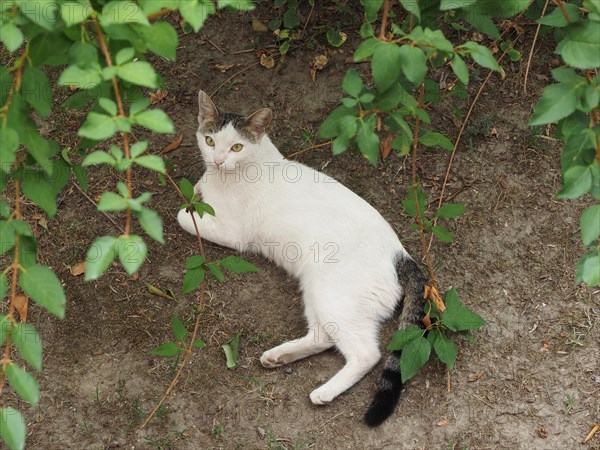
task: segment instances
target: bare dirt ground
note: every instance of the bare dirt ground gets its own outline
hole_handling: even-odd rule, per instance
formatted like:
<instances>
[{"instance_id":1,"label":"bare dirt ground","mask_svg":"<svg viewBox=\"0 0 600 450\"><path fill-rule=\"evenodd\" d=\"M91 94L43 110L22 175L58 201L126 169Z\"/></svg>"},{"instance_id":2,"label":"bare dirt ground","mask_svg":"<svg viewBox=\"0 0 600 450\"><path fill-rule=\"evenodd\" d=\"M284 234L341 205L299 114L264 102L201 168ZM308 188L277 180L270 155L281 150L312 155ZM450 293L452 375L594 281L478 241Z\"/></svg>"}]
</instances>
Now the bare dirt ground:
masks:
<instances>
[{"instance_id":1,"label":"bare dirt ground","mask_svg":"<svg viewBox=\"0 0 600 450\"><path fill-rule=\"evenodd\" d=\"M362 416L374 390L380 367L328 407L312 406L307 394L343 365L342 357L331 351L276 370L264 370L258 361L263 350L306 333L297 282L260 257L248 257L262 272L230 277L223 283L210 282L200 333L208 347L194 354L180 382L158 417L140 435L134 432L165 391L174 373L169 361L149 355L150 350L171 338L170 317L177 312L190 330L194 324L196 296L179 294L174 302L148 294L145 283L180 292L185 257L197 252L194 239L179 229L175 217L181 203L174 192L150 173L138 173L134 185L156 193L152 204L164 217L167 244L152 246L138 280L132 281L116 266L97 282L87 283L70 273L70 267L81 261L95 236L120 232L71 185L62 196L58 214L40 240L40 258L62 278L69 298L66 319L60 322L37 307L30 310L30 321L40 328L45 351L41 401L35 411L22 406L29 424L28 448L35 449L266 449L600 449L600 436L583 447L580 443L600 416L599 291L574 286L575 263L583 251L577 221L586 201L558 201L552 197L561 187L560 149L552 140L534 137L547 130L530 130L525 123L548 76L549 50L542 47L537 54L528 96L522 94L524 62L508 64L504 81L494 75L475 110L473 122L495 126L497 136L471 131L458 151L448 192L467 205L467 214L450 224L456 240L453 245L433 244L432 251L441 285L456 287L463 301L488 321L472 345L461 341L459 359L451 375L452 389L448 393L446 371L439 362L430 362L408 386L393 417L376 430L362 424ZM354 31L340 53L327 46L322 35L316 31L309 43L293 50L279 73L257 65L224 84L214 98L221 109L244 113L268 106L275 112L270 135L285 155L310 145L305 136L315 137L319 125L341 96L340 83L358 38ZM200 178L203 168L194 140L197 89L212 92L235 72L258 61L256 52L235 53L252 47L257 34L251 28L249 14L228 14L210 19L200 34L182 35L176 63L157 63L169 91L160 106L174 118L178 132L184 133L183 147L172 153L176 177ZM355 151L333 158L327 148L304 153L299 160L336 178L373 204L395 228L409 251L417 258L423 256L418 237L400 206L410 183L410 161L393 156L374 169ZM418 169L431 201L438 196L448 156L440 150L423 150ZM227 370L221 344L243 329L238 370ZM457 135L450 110L444 103L432 106L433 127ZM115 173L92 171L88 194L93 198L115 185ZM311 58L326 53L330 64L312 81L309 72ZM208 260L232 254L230 250L206 244ZM157 151L172 141L172 137L152 136L152 147ZM529 26L520 42L526 53L534 30ZM382 330L382 348L394 331L391 321ZM273 18L274 12L260 9L256 14L265 22ZM214 69L214 64L240 64L224 73ZM338 18L356 27L361 18L352 15ZM261 34L260 46L274 43L271 34ZM313 16L316 25L325 23L327 14ZM471 89L476 89L484 76L473 76ZM451 100L465 112L467 101Z\"/></svg>"}]
</instances>

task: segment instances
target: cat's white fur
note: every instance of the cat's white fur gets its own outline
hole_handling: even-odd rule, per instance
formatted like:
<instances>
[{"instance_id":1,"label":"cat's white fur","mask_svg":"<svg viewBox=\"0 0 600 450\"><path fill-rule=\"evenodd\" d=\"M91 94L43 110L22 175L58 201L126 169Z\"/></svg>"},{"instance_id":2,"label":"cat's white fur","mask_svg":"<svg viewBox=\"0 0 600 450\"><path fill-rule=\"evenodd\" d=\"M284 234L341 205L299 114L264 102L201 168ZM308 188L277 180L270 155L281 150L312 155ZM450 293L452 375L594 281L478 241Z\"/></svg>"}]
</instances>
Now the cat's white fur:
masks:
<instances>
[{"instance_id":1,"label":"cat's white fur","mask_svg":"<svg viewBox=\"0 0 600 450\"><path fill-rule=\"evenodd\" d=\"M399 255L407 255L394 230L370 204L338 182L300 163L286 160L263 131L270 120L270 110L259 110L247 120L256 134L256 140L239 133L231 123L213 134L203 132L204 125L218 113L206 95L201 91L199 123L197 141L208 170L194 188L216 212L215 218L207 214L201 218L194 212L201 237L218 244L235 249L255 249L299 279L309 331L305 337L285 343L263 353L260 361L264 367L274 368L336 346L345 358L346 364L335 376L309 394L314 404L327 404L358 381L380 361L378 335L380 323L391 316L402 294L394 262ZM182 209L178 215L179 224L188 232L196 234L190 213ZM240 153L229 150L237 142L244 146ZM214 139L215 147L206 144L207 135Z\"/></svg>"}]
</instances>

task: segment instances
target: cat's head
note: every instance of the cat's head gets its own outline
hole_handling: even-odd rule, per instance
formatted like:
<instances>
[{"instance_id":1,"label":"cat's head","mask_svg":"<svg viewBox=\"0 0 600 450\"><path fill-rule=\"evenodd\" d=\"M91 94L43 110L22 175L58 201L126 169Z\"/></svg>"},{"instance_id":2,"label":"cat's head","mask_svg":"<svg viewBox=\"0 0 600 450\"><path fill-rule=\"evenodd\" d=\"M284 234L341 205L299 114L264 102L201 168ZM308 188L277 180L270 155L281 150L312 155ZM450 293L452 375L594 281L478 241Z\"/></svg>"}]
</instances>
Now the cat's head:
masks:
<instances>
[{"instance_id":1,"label":"cat's head","mask_svg":"<svg viewBox=\"0 0 600 450\"><path fill-rule=\"evenodd\" d=\"M232 171L239 167L256 160L259 155L261 141L265 135L265 131L271 120L272 114L271 110L267 108L260 109L248 116L219 112L207 94L199 90L198 100L199 104L199 112L198 117L199 127L197 133L198 144L205 162L209 166L216 167L221 170Z\"/></svg>"}]
</instances>

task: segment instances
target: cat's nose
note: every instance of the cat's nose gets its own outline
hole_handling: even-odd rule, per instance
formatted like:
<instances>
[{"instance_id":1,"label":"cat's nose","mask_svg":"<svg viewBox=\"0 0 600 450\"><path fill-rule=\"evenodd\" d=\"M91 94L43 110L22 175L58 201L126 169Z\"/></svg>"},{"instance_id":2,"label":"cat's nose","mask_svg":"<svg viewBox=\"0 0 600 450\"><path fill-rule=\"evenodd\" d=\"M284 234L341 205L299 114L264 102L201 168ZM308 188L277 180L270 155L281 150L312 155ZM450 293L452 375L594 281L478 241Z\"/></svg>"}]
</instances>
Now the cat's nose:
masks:
<instances>
[{"instance_id":1,"label":"cat's nose","mask_svg":"<svg viewBox=\"0 0 600 450\"><path fill-rule=\"evenodd\" d=\"M217 167L220 168L221 165L223 164L224 160L219 160L215 159L214 161Z\"/></svg>"}]
</instances>

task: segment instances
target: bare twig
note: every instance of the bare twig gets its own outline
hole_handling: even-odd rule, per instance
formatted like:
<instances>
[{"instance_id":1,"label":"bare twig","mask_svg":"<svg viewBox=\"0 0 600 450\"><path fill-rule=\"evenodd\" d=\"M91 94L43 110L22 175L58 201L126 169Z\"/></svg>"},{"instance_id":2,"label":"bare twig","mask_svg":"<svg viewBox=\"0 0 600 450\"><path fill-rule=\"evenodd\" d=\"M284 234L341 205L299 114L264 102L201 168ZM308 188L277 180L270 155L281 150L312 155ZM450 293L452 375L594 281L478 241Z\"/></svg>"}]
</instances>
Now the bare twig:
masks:
<instances>
[{"instance_id":1,"label":"bare twig","mask_svg":"<svg viewBox=\"0 0 600 450\"><path fill-rule=\"evenodd\" d=\"M387 25L388 15L391 3L391 0L385 0L384 2L382 16L381 26L379 34L378 39L384 41L386 40L386 37L385 37Z\"/></svg>"},{"instance_id":2,"label":"bare twig","mask_svg":"<svg viewBox=\"0 0 600 450\"><path fill-rule=\"evenodd\" d=\"M88 195L81 188L77 183L73 183L73 184L86 199L97 208L98 206L96 202ZM104 211L100 211L121 233L125 233L122 227L110 216Z\"/></svg>"},{"instance_id":3,"label":"bare twig","mask_svg":"<svg viewBox=\"0 0 600 450\"><path fill-rule=\"evenodd\" d=\"M313 145L311 146L295 152L289 155L285 155L286 159L289 159L301 154L305 153L314 149L325 147L332 144L333 140L329 140L329 141L319 144Z\"/></svg>"},{"instance_id":4,"label":"bare twig","mask_svg":"<svg viewBox=\"0 0 600 450\"><path fill-rule=\"evenodd\" d=\"M541 27L541 23L538 23L533 40L531 46L525 72L524 81L524 93L527 94L527 84L528 76L533 55L535 48L536 41ZM543 18L550 0L546 0L545 4L541 13L541 18Z\"/></svg>"},{"instance_id":5,"label":"bare twig","mask_svg":"<svg viewBox=\"0 0 600 450\"><path fill-rule=\"evenodd\" d=\"M260 64L260 60L246 67L235 73L231 76L225 80L211 93L211 97L215 95L225 84L242 73Z\"/></svg>"}]
</instances>

